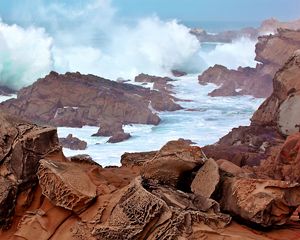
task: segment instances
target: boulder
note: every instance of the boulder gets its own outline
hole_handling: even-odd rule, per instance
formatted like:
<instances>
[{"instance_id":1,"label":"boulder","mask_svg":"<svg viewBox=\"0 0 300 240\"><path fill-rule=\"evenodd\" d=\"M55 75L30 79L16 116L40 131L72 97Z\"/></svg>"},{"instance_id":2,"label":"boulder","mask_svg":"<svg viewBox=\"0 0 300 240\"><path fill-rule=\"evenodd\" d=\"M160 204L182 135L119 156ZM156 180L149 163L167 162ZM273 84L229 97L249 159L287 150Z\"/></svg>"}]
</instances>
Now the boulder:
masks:
<instances>
[{"instance_id":1,"label":"boulder","mask_svg":"<svg viewBox=\"0 0 300 240\"><path fill-rule=\"evenodd\" d=\"M212 159L208 159L204 164L199 170L196 175L191 185L191 189L194 194L202 196L207 198L211 198L213 194L217 189L217 187L220 181L220 177L218 164Z\"/></svg>"},{"instance_id":2,"label":"boulder","mask_svg":"<svg viewBox=\"0 0 300 240\"><path fill-rule=\"evenodd\" d=\"M182 185L186 186L187 182L190 185L188 178L185 178L185 174L191 173L196 168L201 166L204 162L205 158L200 148L196 146L190 146L186 141L182 140L176 141L170 141L160 149L152 160L145 162L141 171L142 178L146 181L158 183L175 187Z\"/></svg>"},{"instance_id":3,"label":"boulder","mask_svg":"<svg viewBox=\"0 0 300 240\"><path fill-rule=\"evenodd\" d=\"M114 133L114 135L109 138L108 142L111 143L116 143L124 141L129 139L132 136L128 133L126 133L124 131L120 132Z\"/></svg>"},{"instance_id":4,"label":"boulder","mask_svg":"<svg viewBox=\"0 0 300 240\"><path fill-rule=\"evenodd\" d=\"M279 181L280 180L268 180L256 179L238 178L228 178L223 181L222 188L222 197L220 202L222 210L247 222L259 225L259 226L266 227L285 224L300 204L300 185L296 183Z\"/></svg>"},{"instance_id":5,"label":"boulder","mask_svg":"<svg viewBox=\"0 0 300 240\"><path fill-rule=\"evenodd\" d=\"M122 166L127 167L132 167L136 166L140 167L141 166L147 161L151 160L156 156L157 152L158 151L151 151L151 152L133 153L124 153L121 157L121 162Z\"/></svg>"},{"instance_id":6,"label":"boulder","mask_svg":"<svg viewBox=\"0 0 300 240\"><path fill-rule=\"evenodd\" d=\"M43 159L45 160L41 160L40 166L37 174L39 179L39 183L43 193L55 206L59 206L68 210L78 213L87 208L90 203L96 196L96 187L91 181L87 174L81 169L80 164L64 162L59 162Z\"/></svg>"}]
</instances>

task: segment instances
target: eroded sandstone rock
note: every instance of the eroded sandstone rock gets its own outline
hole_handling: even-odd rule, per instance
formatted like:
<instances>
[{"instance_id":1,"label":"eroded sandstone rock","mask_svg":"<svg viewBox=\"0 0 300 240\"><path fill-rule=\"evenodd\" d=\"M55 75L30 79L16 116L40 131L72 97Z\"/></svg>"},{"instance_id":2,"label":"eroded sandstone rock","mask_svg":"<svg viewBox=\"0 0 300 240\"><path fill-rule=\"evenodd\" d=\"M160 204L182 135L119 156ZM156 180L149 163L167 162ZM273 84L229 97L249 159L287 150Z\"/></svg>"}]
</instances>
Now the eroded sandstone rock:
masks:
<instances>
[{"instance_id":1,"label":"eroded sandstone rock","mask_svg":"<svg viewBox=\"0 0 300 240\"><path fill-rule=\"evenodd\" d=\"M204 156L202 153L200 148L195 146L191 146L183 140L177 141L170 141L158 151L155 157L151 161L147 161L144 165L142 170L142 174L143 179L150 181L159 182L157 183L173 186L175 187L181 184L180 182L185 174L191 172L196 168L201 166L204 162Z\"/></svg>"},{"instance_id":2,"label":"eroded sandstone rock","mask_svg":"<svg viewBox=\"0 0 300 240\"><path fill-rule=\"evenodd\" d=\"M261 226L266 227L277 225L283 225L288 221L290 217L300 204L300 185L296 183L286 182L275 180L245 179L247 178L227 178L223 183L222 190L223 188L221 203L221 209L229 213L233 216L239 217L251 223L257 224Z\"/></svg>"},{"instance_id":3,"label":"eroded sandstone rock","mask_svg":"<svg viewBox=\"0 0 300 240\"><path fill-rule=\"evenodd\" d=\"M147 190L142 184L141 179L136 179L128 188L113 211L109 219L107 224L101 225L95 228L93 234L98 239L145 239L149 240L160 239L172 239L187 236L191 234L193 224L202 222L208 226L216 229L224 227L230 222L230 217L213 210L213 206L211 212L207 209L207 213L199 211L197 207L189 202L188 197L181 194L175 191L173 192L168 189L160 188L155 188L151 194L151 189Z\"/></svg>"},{"instance_id":4,"label":"eroded sandstone rock","mask_svg":"<svg viewBox=\"0 0 300 240\"><path fill-rule=\"evenodd\" d=\"M37 183L37 178L36 174L39 164L40 159L56 151L60 151L60 147L55 129L47 127L40 127L10 116L0 110L0 179L1 183L0 196L0 203L1 207L0 216L0 228L8 228L13 220L16 203L18 195L34 187Z\"/></svg>"},{"instance_id":5,"label":"eroded sandstone rock","mask_svg":"<svg viewBox=\"0 0 300 240\"><path fill-rule=\"evenodd\" d=\"M217 163L212 159L208 159L200 169L197 173L191 185L191 188L192 192L196 194L207 198L211 198L212 195L216 190L220 180L219 168Z\"/></svg>"},{"instance_id":6,"label":"eroded sandstone rock","mask_svg":"<svg viewBox=\"0 0 300 240\"><path fill-rule=\"evenodd\" d=\"M81 169L80 165L74 163L62 162L58 162L44 159L40 161L40 165L39 170L37 174L39 178L39 183L42 189L44 195L53 202L53 204L75 212L79 212L85 209L96 196L96 187L91 181L87 174Z\"/></svg>"}]
</instances>

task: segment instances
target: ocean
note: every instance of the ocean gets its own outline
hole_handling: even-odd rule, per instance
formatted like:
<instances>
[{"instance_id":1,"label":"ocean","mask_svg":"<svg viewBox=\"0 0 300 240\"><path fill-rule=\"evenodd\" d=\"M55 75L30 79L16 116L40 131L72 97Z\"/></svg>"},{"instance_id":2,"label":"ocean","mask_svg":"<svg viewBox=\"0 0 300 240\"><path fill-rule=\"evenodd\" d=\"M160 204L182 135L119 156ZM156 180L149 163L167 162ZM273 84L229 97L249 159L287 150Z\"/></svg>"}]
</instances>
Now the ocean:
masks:
<instances>
[{"instance_id":1,"label":"ocean","mask_svg":"<svg viewBox=\"0 0 300 240\"><path fill-rule=\"evenodd\" d=\"M164 21L157 16L146 17L129 24L118 21L113 12L109 12L109 5L107 9L102 9L104 15L99 14L99 8L92 8L80 9L69 18L68 11L55 12L55 9L47 9L49 14L61 24L42 16L30 26L10 24L0 20L0 85L5 85L17 90L32 83L52 70L62 73L79 71L83 74L93 74L113 80L120 78L132 80L136 75L143 73L159 76L169 76L172 69L188 72L187 76L176 78L175 84L175 97L192 101L179 103L187 109L174 112L160 112L161 123L157 126L145 125L128 125L123 128L133 136L129 140L114 144L107 143L108 138L91 136L99 128L90 126L86 126L80 129L68 128L58 128L58 137L65 137L70 133L88 143L88 148L84 151L74 151L63 149L67 157L77 154L88 154L96 161L103 166L114 165L120 165L120 157L125 152L133 152L157 150L163 146L167 141L182 138L189 139L201 146L214 143L233 128L242 125L248 125L251 116L264 99L256 99L249 96L212 98L206 95L217 86L212 85L202 86L198 84L197 76L210 66L221 64L231 69L235 69L241 66L255 66L255 47L256 41L246 38L237 39L230 43L200 43L194 36L189 33L191 27L199 27L204 28L209 32L217 33L222 30L237 29L248 26L257 26L259 23L231 22L182 22L175 20ZM0 96L0 102L9 98Z\"/></svg>"}]
</instances>

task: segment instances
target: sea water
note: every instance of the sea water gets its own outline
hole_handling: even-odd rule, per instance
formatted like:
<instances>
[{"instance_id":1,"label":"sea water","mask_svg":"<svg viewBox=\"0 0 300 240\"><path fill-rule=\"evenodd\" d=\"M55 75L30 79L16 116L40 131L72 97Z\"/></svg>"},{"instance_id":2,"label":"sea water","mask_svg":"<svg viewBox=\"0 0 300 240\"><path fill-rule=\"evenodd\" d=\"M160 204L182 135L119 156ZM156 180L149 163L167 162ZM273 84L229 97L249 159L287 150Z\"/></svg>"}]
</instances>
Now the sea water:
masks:
<instances>
[{"instance_id":1,"label":"sea water","mask_svg":"<svg viewBox=\"0 0 300 240\"><path fill-rule=\"evenodd\" d=\"M114 165L120 165L120 159L122 154L126 152L137 152L158 150L167 142L171 140L176 140L179 138L190 139L197 145L202 146L213 143L230 131L234 127L242 125L247 125L251 122L249 120L253 113L258 107L262 103L263 99L259 99L248 96L226 97L209 97L207 94L217 87L213 84L209 84L205 86L200 85L197 80L197 75L190 75L175 79L178 81L173 82L176 97L181 99L192 100L179 102L185 109L173 112L160 112L161 123L157 126L150 125L136 124L128 125L124 126L124 130L133 136L128 140L120 143L107 143L108 137L92 137L91 135L97 132L98 127L86 126L80 129L74 128L58 127L58 133L59 137L65 137L71 133L76 137L87 142L88 146L86 150L78 151L64 149L64 153L68 156L79 154L88 154L96 161L103 166Z\"/></svg>"}]
</instances>

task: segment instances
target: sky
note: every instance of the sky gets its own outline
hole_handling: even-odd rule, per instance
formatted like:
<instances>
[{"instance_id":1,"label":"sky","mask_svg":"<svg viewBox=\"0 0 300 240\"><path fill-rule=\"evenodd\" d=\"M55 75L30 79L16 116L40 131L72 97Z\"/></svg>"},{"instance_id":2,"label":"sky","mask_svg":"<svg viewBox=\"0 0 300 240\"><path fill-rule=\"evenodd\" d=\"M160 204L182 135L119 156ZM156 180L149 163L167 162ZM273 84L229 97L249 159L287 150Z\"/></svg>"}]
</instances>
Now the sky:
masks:
<instances>
[{"instance_id":1,"label":"sky","mask_svg":"<svg viewBox=\"0 0 300 240\"><path fill-rule=\"evenodd\" d=\"M261 21L267 18L274 17L278 18L281 20L288 20L300 18L300 0L111 0L113 5L117 10L119 14L118 15L126 19L132 19L155 14L164 19L168 19L175 18L182 21L232 21L255 22ZM34 12L34 5L38 2L64 2L67 4L85 4L86 0L54 0L50 1L46 0L0 0L0 16L5 20L9 22L17 21L19 17L13 14L14 9L22 7L25 5L32 5L32 9Z\"/></svg>"},{"instance_id":2,"label":"sky","mask_svg":"<svg viewBox=\"0 0 300 240\"><path fill-rule=\"evenodd\" d=\"M119 8L123 15L130 16L138 16L155 12L162 18L178 18L184 21L260 21L272 17L276 17L284 20L300 18L300 0L126 0L114 0L114 2Z\"/></svg>"}]
</instances>

